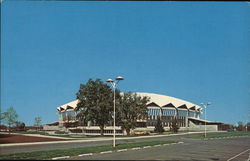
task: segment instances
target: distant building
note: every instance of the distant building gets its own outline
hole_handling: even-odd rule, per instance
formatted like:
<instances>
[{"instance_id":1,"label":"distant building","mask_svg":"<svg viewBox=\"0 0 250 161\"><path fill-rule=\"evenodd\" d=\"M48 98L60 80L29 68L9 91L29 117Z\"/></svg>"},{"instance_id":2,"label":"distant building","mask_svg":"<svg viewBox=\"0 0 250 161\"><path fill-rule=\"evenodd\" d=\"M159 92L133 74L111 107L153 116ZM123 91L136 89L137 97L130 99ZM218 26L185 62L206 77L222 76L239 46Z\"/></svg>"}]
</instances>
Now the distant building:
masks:
<instances>
[{"instance_id":1,"label":"distant building","mask_svg":"<svg viewBox=\"0 0 250 161\"><path fill-rule=\"evenodd\" d=\"M132 131L136 132L149 131L153 131L158 117L160 117L163 123L165 130L169 130L171 123L174 118L177 118L179 127L180 127L180 131L186 130L195 131L199 131L204 130L204 124L206 123L208 131L218 131L218 123L200 119L202 108L197 105L184 100L164 95L149 93L144 93L136 92L140 96L146 96L151 99L147 105L148 111L148 118L138 118L137 123L137 128ZM76 100L57 107L59 118L59 127L66 127L72 131L79 131L79 128L84 133L88 135L95 135L100 133L100 128L93 123L89 122L85 124L81 125L78 121L76 117L78 111L75 111L78 101ZM106 127L104 133L107 135L112 134L113 130L112 124ZM123 135L124 133L119 126L115 127L118 134Z\"/></svg>"}]
</instances>

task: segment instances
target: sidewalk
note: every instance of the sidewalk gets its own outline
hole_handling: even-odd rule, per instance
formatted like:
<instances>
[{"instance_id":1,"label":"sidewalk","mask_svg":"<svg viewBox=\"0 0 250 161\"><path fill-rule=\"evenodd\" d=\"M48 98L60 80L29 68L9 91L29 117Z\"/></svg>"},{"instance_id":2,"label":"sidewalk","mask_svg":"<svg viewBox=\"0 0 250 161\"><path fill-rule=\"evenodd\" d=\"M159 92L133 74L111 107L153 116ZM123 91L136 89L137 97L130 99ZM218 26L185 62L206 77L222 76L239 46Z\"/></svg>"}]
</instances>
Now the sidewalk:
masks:
<instances>
[{"instance_id":1,"label":"sidewalk","mask_svg":"<svg viewBox=\"0 0 250 161\"><path fill-rule=\"evenodd\" d=\"M113 140L112 136L111 138L101 137L97 137L99 138L80 138L82 139L77 138L77 141L74 137L73 140L62 141L58 141L42 142L23 143L17 143L5 144L1 144L0 147L6 147L17 146L34 145L52 144L72 143L89 142L104 141ZM146 138L161 137L172 136L183 135L199 133L205 133L203 132L188 132L186 133L175 134L163 135L157 135L145 136L127 137L116 137L116 140L130 140L142 138ZM37 134L35 134L24 134L26 135L33 136ZM219 131L209 131L212 132L221 132ZM66 137L65 139L67 139Z\"/></svg>"},{"instance_id":2,"label":"sidewalk","mask_svg":"<svg viewBox=\"0 0 250 161\"><path fill-rule=\"evenodd\" d=\"M10 133L10 134L19 135L30 136L39 137L50 138L61 139L65 139L69 140L71 139L74 140L79 138L72 138L68 137L67 139L67 137L63 137L62 135L62 137L56 136L43 135L37 134L28 134L14 133ZM8 132L0 132L0 134L9 134Z\"/></svg>"}]
</instances>

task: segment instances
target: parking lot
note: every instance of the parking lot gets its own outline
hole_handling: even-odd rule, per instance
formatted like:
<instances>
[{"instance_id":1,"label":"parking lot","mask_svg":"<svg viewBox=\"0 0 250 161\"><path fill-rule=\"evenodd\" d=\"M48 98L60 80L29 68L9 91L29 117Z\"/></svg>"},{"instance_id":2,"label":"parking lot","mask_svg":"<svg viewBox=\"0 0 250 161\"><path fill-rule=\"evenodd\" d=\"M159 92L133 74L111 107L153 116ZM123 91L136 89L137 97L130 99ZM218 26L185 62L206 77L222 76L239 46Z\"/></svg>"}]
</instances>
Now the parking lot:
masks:
<instances>
[{"instance_id":1,"label":"parking lot","mask_svg":"<svg viewBox=\"0 0 250 161\"><path fill-rule=\"evenodd\" d=\"M204 140L197 140L184 138L181 140L185 143L181 144L169 145L136 150L131 150L120 152L116 152L104 154L95 154L97 155L78 157L70 158L71 160L75 159L76 160L194 160L198 161L209 160L220 160L224 161L228 160L235 161L245 161L249 160L250 150L250 137L237 137L233 138Z\"/></svg>"}]
</instances>

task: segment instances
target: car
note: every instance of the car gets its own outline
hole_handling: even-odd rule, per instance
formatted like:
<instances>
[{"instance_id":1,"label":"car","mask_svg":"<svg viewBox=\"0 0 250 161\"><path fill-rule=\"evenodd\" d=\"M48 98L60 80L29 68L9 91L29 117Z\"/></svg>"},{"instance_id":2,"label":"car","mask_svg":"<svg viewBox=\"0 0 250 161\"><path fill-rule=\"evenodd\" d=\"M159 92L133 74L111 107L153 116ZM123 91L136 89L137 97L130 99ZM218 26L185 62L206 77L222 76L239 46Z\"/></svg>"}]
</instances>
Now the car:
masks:
<instances>
[{"instance_id":1,"label":"car","mask_svg":"<svg viewBox=\"0 0 250 161\"><path fill-rule=\"evenodd\" d=\"M227 132L234 132L236 130L234 129L228 129Z\"/></svg>"}]
</instances>

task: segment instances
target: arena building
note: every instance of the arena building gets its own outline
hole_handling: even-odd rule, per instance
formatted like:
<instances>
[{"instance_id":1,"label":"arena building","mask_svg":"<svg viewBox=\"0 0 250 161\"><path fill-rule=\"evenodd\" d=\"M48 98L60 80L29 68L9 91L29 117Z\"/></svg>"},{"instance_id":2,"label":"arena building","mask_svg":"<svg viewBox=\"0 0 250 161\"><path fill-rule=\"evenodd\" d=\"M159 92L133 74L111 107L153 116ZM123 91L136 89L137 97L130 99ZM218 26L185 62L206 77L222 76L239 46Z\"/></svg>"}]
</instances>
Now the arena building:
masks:
<instances>
[{"instance_id":1,"label":"arena building","mask_svg":"<svg viewBox=\"0 0 250 161\"><path fill-rule=\"evenodd\" d=\"M160 117L162 121L165 130L169 130L173 119L176 118L181 131L199 131L204 130L204 126L205 122L207 131L218 131L218 123L200 119L202 109L200 106L184 100L164 95L149 93L143 93L137 92L137 95L142 96L146 96L151 99L147 105L148 111L148 118L138 118L137 123L137 128L132 131L132 133L136 133L151 132L153 131L157 121L157 118ZM100 130L98 126L91 122L84 124L79 123L76 117L78 111L75 111L78 101L79 100L75 100L68 103L57 107L59 118L59 127L63 128L66 130L73 132L79 132L83 133L87 135L96 135L100 134ZM113 131L113 127L111 122L110 126L106 126L104 132L105 135L112 135ZM122 131L120 126L116 126L116 133L119 135L124 135L126 131Z\"/></svg>"}]
</instances>

